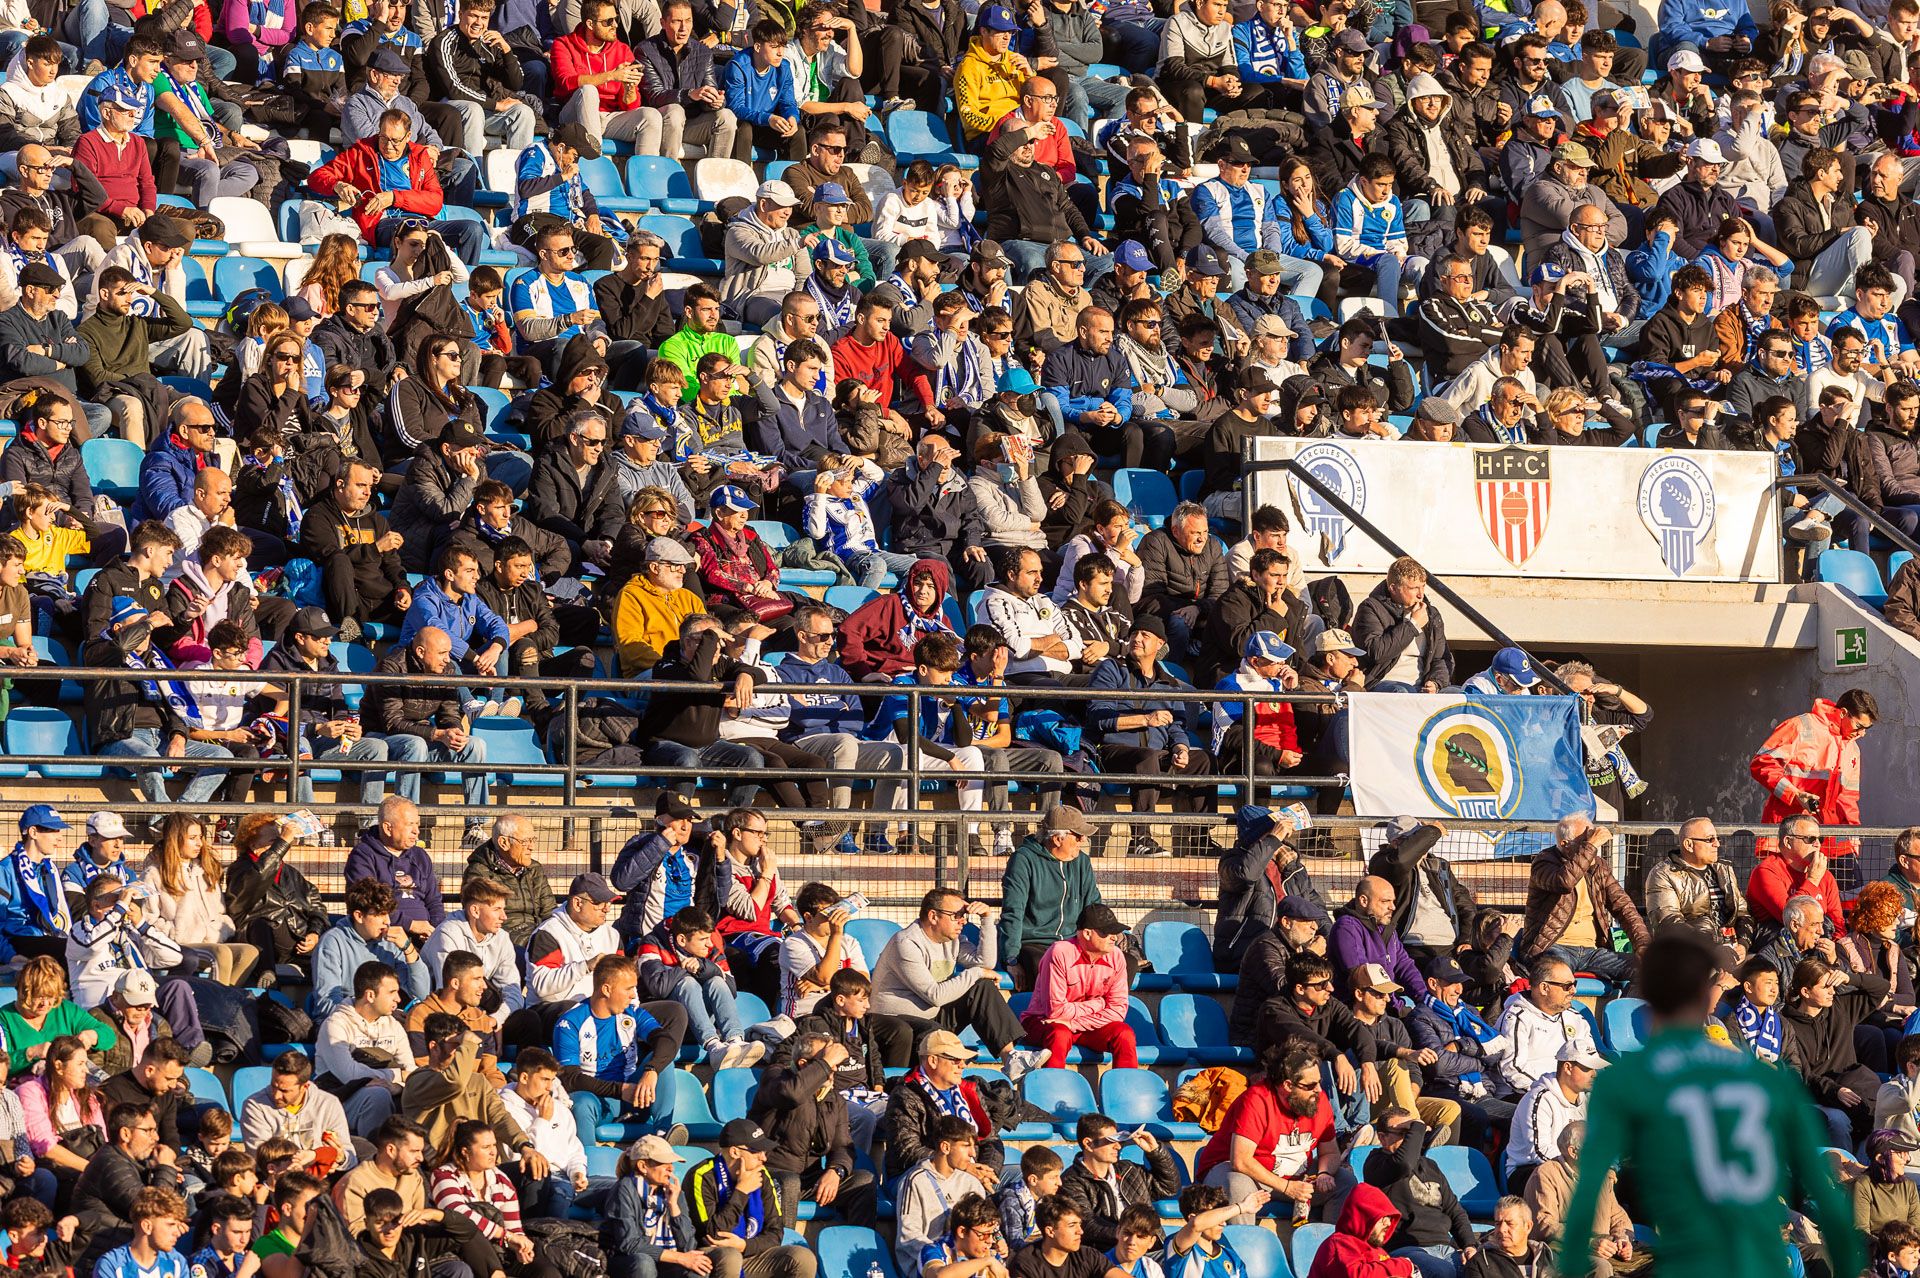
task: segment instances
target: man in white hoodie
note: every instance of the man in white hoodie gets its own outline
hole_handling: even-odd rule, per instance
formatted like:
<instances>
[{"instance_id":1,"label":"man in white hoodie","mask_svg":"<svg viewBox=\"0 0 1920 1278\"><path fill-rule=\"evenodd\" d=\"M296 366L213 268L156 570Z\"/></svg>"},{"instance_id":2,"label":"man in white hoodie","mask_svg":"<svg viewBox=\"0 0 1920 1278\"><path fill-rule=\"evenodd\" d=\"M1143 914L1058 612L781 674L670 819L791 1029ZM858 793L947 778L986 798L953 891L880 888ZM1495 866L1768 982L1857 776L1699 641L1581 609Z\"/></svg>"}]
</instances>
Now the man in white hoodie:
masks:
<instances>
[{"instance_id":1,"label":"man in white hoodie","mask_svg":"<svg viewBox=\"0 0 1920 1278\"><path fill-rule=\"evenodd\" d=\"M1582 1044L1569 1040L1556 1051L1554 1069L1537 1079L1521 1101L1513 1117L1505 1164L1508 1191L1523 1190L1538 1165L1558 1154L1560 1135L1570 1123L1585 1120L1588 1098L1596 1073L1607 1064L1591 1043Z\"/></svg>"},{"instance_id":2,"label":"man in white hoodie","mask_svg":"<svg viewBox=\"0 0 1920 1278\"><path fill-rule=\"evenodd\" d=\"M1597 1050L1589 1022L1573 1007L1575 983L1571 967L1563 960L1546 956L1536 963L1530 975L1530 989L1509 999L1495 1027L1511 1046L1511 1051L1499 1063L1500 1079L1513 1094L1525 1094L1540 1076L1552 1074L1561 1047L1577 1044L1589 1051Z\"/></svg>"}]
</instances>

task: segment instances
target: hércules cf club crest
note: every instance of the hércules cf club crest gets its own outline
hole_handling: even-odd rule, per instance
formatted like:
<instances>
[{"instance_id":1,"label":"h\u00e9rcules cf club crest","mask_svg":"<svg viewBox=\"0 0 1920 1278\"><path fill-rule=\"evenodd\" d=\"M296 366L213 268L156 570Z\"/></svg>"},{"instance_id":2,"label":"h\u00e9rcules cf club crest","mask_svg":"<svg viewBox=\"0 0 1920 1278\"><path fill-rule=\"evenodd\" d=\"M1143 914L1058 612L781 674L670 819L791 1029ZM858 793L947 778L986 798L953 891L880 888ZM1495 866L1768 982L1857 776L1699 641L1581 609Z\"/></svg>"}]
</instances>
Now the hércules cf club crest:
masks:
<instances>
[{"instance_id":1,"label":"h\u00e9rcules cf club crest","mask_svg":"<svg viewBox=\"0 0 1920 1278\"><path fill-rule=\"evenodd\" d=\"M1523 567L1543 539L1549 519L1551 487L1548 448L1511 445L1504 447L1472 450L1475 486L1482 526L1498 552L1516 568Z\"/></svg>"}]
</instances>

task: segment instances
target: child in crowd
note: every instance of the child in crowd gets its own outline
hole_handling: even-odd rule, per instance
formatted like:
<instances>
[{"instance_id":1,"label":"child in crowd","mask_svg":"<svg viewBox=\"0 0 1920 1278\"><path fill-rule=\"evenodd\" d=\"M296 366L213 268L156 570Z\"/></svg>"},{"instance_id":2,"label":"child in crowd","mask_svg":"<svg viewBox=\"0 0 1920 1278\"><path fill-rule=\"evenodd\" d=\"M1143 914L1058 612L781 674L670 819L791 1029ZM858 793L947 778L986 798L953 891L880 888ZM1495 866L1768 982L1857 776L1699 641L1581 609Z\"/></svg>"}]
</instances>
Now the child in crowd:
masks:
<instances>
[{"instance_id":1,"label":"child in crowd","mask_svg":"<svg viewBox=\"0 0 1920 1278\"><path fill-rule=\"evenodd\" d=\"M6 1246L0 1252L0 1264L20 1278L66 1278L76 1257L72 1243L79 1219L70 1215L56 1220L50 1208L36 1198L17 1197L7 1201L0 1211L0 1225L6 1230Z\"/></svg>"},{"instance_id":2,"label":"child in crowd","mask_svg":"<svg viewBox=\"0 0 1920 1278\"><path fill-rule=\"evenodd\" d=\"M238 366L238 380L242 382L259 372L267 341L290 326L289 314L279 303L265 301L254 307L247 320L246 335L236 346L236 359Z\"/></svg>"},{"instance_id":3,"label":"child in crowd","mask_svg":"<svg viewBox=\"0 0 1920 1278\"><path fill-rule=\"evenodd\" d=\"M1107 1256L1113 1266L1123 1271L1131 1278L1166 1278L1166 1272L1157 1253L1163 1242L1158 1213L1152 1206L1137 1204L1127 1208L1118 1220L1116 1244Z\"/></svg>"},{"instance_id":4,"label":"child in crowd","mask_svg":"<svg viewBox=\"0 0 1920 1278\"><path fill-rule=\"evenodd\" d=\"M185 1151L180 1163L189 1196L197 1198L207 1186L216 1183L218 1160L231 1151L232 1117L227 1111L217 1108L209 1108L201 1111L195 1140ZM249 1172L253 1169L253 1158L242 1151L241 1156Z\"/></svg>"},{"instance_id":5,"label":"child in crowd","mask_svg":"<svg viewBox=\"0 0 1920 1278\"><path fill-rule=\"evenodd\" d=\"M1916 1270L1920 1270L1920 1232L1905 1221L1896 1220L1885 1223L1873 1236L1871 1278L1912 1278Z\"/></svg>"},{"instance_id":6,"label":"child in crowd","mask_svg":"<svg viewBox=\"0 0 1920 1278\"><path fill-rule=\"evenodd\" d=\"M67 556L91 552L89 535L67 515L68 505L54 490L28 482L15 491L14 506L20 524L11 535L24 549L26 583L38 611L47 617L49 627L78 606L67 570Z\"/></svg>"},{"instance_id":7,"label":"child in crowd","mask_svg":"<svg viewBox=\"0 0 1920 1278\"><path fill-rule=\"evenodd\" d=\"M717 941L714 922L703 910L687 906L642 940L637 960L641 998L672 1000L689 1013L689 1030L710 1054L718 1046L744 1040L745 1034L735 997L737 991L723 946ZM736 1063L749 1065L761 1058L765 1045L754 1042L751 1057Z\"/></svg>"},{"instance_id":8,"label":"child in crowd","mask_svg":"<svg viewBox=\"0 0 1920 1278\"><path fill-rule=\"evenodd\" d=\"M261 1267L261 1258L250 1250L255 1228L254 1205L250 1200L222 1193L203 1209L207 1232L207 1243L194 1252L188 1261L191 1278L249 1278Z\"/></svg>"},{"instance_id":9,"label":"child in crowd","mask_svg":"<svg viewBox=\"0 0 1920 1278\"><path fill-rule=\"evenodd\" d=\"M1239 1215L1251 1219L1272 1197L1270 1190L1255 1190L1237 1203L1229 1203L1225 1190L1211 1184L1188 1185L1180 1194L1178 1201L1183 1220L1182 1227L1166 1240L1164 1263L1168 1273L1232 1274L1247 1275L1250 1271L1224 1236L1225 1227Z\"/></svg>"},{"instance_id":10,"label":"child in crowd","mask_svg":"<svg viewBox=\"0 0 1920 1278\"><path fill-rule=\"evenodd\" d=\"M1767 958L1757 956L1747 959L1738 972L1743 993L1732 1014L1732 1030L1738 1042L1764 1061L1773 1062L1779 1060L1783 1047L1783 1028L1778 1006L1780 998L1780 979L1778 971Z\"/></svg>"},{"instance_id":11,"label":"child in crowd","mask_svg":"<svg viewBox=\"0 0 1920 1278\"><path fill-rule=\"evenodd\" d=\"M0 669L9 666L31 667L40 663L34 644L34 606L26 581L26 548L12 538L0 538ZM5 718L10 707L12 685L10 681L0 681L0 721Z\"/></svg>"},{"instance_id":12,"label":"child in crowd","mask_svg":"<svg viewBox=\"0 0 1920 1278\"><path fill-rule=\"evenodd\" d=\"M965 250L969 245L961 224L971 224L975 214L972 190L956 166L946 165L936 169L927 159L913 160L904 171L899 189L884 196L876 210L873 226L875 239L903 246L916 240L926 239L942 250Z\"/></svg>"},{"instance_id":13,"label":"child in crowd","mask_svg":"<svg viewBox=\"0 0 1920 1278\"><path fill-rule=\"evenodd\" d=\"M805 532L822 550L839 558L857 585L879 590L890 573L903 580L916 561L915 556L881 550L867 500L885 479L885 472L870 459L829 454L822 458L814 479L813 491L804 501Z\"/></svg>"},{"instance_id":14,"label":"child in crowd","mask_svg":"<svg viewBox=\"0 0 1920 1278\"><path fill-rule=\"evenodd\" d=\"M503 388L509 375L526 386L537 387L541 382L540 363L532 358L514 355L514 331L503 308L504 282L498 267L484 265L475 268L470 275L468 297L461 302L463 316L471 327L471 337L477 356L477 366L468 369L470 383Z\"/></svg>"},{"instance_id":15,"label":"child in crowd","mask_svg":"<svg viewBox=\"0 0 1920 1278\"><path fill-rule=\"evenodd\" d=\"M895 1254L901 1274L917 1274L920 1257L927 1246L948 1235L952 1204L983 1187L975 1174L978 1135L969 1119L945 1114L933 1123L930 1145L933 1152L903 1175L898 1188Z\"/></svg>"},{"instance_id":16,"label":"child in crowd","mask_svg":"<svg viewBox=\"0 0 1920 1278\"><path fill-rule=\"evenodd\" d=\"M847 1102L849 1126L856 1151L868 1151L889 1104L884 1081L883 1051L876 1039L874 1022L869 1016L872 986L869 975L855 968L845 966L830 976L826 998L802 1019L802 1028L824 1031L846 1046L849 1054L836 1071L835 1085ZM805 935L796 929L786 935Z\"/></svg>"},{"instance_id":17,"label":"child in crowd","mask_svg":"<svg viewBox=\"0 0 1920 1278\"><path fill-rule=\"evenodd\" d=\"M1022 1154L1020 1179L1004 1187L1000 1192L999 1201L1003 1233L1010 1248L1017 1250L1037 1238L1036 1206L1039 1200L1051 1196L1058 1191L1063 1177L1064 1162L1055 1151L1044 1146L1032 1146Z\"/></svg>"}]
</instances>

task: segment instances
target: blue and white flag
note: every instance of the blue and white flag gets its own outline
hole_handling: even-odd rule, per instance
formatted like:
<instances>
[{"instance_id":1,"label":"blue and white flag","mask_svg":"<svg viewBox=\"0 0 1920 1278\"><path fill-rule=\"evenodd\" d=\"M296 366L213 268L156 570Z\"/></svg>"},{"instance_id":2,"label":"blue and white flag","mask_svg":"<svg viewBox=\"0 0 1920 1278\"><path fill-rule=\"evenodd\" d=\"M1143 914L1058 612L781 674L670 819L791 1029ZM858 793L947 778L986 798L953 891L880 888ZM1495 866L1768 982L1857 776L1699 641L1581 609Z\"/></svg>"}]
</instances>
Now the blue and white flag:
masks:
<instances>
[{"instance_id":1,"label":"blue and white flag","mask_svg":"<svg viewBox=\"0 0 1920 1278\"><path fill-rule=\"evenodd\" d=\"M1408 815L1467 821L1508 819L1554 821L1573 813L1594 814L1594 798L1586 778L1576 699L1570 696L1370 693L1349 697L1351 780L1355 813L1368 816Z\"/></svg>"}]
</instances>

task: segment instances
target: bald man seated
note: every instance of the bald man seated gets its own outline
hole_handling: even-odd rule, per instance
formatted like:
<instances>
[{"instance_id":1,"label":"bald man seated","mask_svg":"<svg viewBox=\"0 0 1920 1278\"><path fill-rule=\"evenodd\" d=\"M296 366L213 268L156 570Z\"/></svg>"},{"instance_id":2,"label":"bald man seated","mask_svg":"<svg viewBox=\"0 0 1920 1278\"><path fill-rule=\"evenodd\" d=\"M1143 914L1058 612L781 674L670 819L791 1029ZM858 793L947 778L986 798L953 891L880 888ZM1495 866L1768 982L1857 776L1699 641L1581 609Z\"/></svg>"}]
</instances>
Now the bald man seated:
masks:
<instances>
[{"instance_id":1,"label":"bald man seated","mask_svg":"<svg viewBox=\"0 0 1920 1278\"><path fill-rule=\"evenodd\" d=\"M1367 963L1378 964L1394 981L1409 990L1424 990L1424 977L1392 925L1396 899L1394 887L1384 879L1370 875L1359 880L1352 900L1336 912L1336 922L1328 939L1334 975L1342 1000L1349 998L1348 975L1356 968Z\"/></svg>"},{"instance_id":2,"label":"bald man seated","mask_svg":"<svg viewBox=\"0 0 1920 1278\"><path fill-rule=\"evenodd\" d=\"M380 673L449 677L449 683L428 685L402 684L377 685L369 689L361 710L366 731L387 741L390 760L396 763L434 763L478 764L486 762L485 743L474 735L457 680L460 674L451 657L451 636L438 626L421 627L410 644L397 644L375 668ZM489 773L477 769L461 773L465 805L470 811L465 822L464 843L472 849L487 840L489 820L476 812L489 804ZM400 795L416 805L420 798L420 771L401 771L396 786Z\"/></svg>"}]
</instances>

